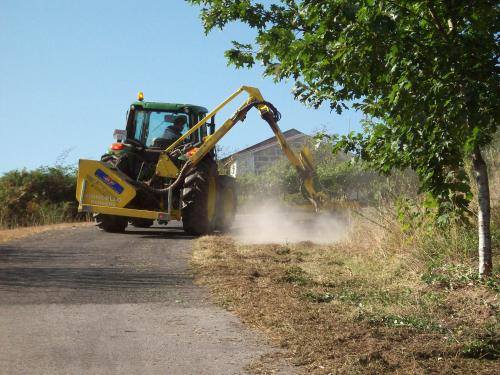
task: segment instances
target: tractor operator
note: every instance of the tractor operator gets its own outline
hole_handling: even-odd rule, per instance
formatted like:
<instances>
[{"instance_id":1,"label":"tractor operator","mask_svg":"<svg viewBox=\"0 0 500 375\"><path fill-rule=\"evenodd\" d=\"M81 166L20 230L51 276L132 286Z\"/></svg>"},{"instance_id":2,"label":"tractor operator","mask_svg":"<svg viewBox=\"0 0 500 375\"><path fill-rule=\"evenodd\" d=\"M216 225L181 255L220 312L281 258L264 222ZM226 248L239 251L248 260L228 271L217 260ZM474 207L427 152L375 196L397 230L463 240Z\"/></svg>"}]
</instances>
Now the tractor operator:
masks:
<instances>
[{"instance_id":1,"label":"tractor operator","mask_svg":"<svg viewBox=\"0 0 500 375\"><path fill-rule=\"evenodd\" d=\"M173 124L165 128L162 138L168 141L170 144L177 140L177 139L181 137L183 128L186 123L186 117L184 116L177 116L174 121Z\"/></svg>"}]
</instances>

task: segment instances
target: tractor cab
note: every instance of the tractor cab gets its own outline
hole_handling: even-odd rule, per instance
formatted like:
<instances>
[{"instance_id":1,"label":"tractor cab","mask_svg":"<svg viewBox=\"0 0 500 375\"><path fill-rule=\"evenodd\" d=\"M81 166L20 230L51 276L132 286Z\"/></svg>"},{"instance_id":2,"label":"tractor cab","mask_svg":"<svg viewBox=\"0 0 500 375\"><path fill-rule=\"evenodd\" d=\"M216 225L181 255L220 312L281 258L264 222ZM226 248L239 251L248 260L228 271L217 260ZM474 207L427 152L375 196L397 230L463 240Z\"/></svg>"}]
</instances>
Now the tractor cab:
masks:
<instances>
[{"instance_id":1,"label":"tractor cab","mask_svg":"<svg viewBox=\"0 0 500 375\"><path fill-rule=\"evenodd\" d=\"M208 110L204 107L186 104L151 102L144 101L143 95L139 92L138 101L131 104L127 114L125 130L116 129L114 135L116 142L111 144L106 153L101 160L115 165L130 177L136 180L149 180L155 172L160 155L165 150L206 116ZM214 117L210 121L204 124L186 138L177 147L177 155L172 157L174 164L180 168L185 161L182 156L186 149L191 149L202 143L204 138L215 131ZM211 155L215 157L215 151L211 151Z\"/></svg>"},{"instance_id":2,"label":"tractor cab","mask_svg":"<svg viewBox=\"0 0 500 375\"><path fill-rule=\"evenodd\" d=\"M170 103L145 102L140 92L138 97L138 101L133 103L128 112L126 128L126 140L139 144L145 148L165 149L178 138L185 133L206 116L208 110L203 107L193 105ZM205 124L183 142L195 144L201 142L209 134L213 133L214 127L213 118L210 123Z\"/></svg>"}]
</instances>

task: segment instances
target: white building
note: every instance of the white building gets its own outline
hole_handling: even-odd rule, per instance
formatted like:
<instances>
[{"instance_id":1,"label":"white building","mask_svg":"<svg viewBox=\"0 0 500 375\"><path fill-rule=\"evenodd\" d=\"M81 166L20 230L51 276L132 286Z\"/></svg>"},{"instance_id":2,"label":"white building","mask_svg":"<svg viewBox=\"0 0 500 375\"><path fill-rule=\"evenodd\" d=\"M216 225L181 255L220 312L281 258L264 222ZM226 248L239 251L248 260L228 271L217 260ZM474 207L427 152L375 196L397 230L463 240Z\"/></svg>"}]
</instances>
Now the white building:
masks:
<instances>
[{"instance_id":1,"label":"white building","mask_svg":"<svg viewBox=\"0 0 500 375\"><path fill-rule=\"evenodd\" d=\"M284 156L284 154L279 145L276 138L274 136L252 146L248 147L221 160L222 165L228 167L230 175L234 177L248 173L253 173L258 174ZM311 137L295 129L291 129L283 132L284 137L293 149L299 149L311 139Z\"/></svg>"}]
</instances>

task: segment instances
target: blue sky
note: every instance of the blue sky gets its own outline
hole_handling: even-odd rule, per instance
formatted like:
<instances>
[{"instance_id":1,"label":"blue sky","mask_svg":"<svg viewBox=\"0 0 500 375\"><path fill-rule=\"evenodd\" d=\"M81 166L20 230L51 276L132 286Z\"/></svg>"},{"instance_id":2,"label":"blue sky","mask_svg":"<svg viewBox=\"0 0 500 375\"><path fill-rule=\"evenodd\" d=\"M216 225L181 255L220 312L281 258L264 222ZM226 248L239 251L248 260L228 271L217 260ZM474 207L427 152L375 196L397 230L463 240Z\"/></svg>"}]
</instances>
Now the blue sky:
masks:
<instances>
[{"instance_id":1,"label":"blue sky","mask_svg":"<svg viewBox=\"0 0 500 375\"><path fill-rule=\"evenodd\" d=\"M337 134L359 129L360 113L349 111L340 116L330 112L329 108L311 109L292 99L290 82L274 84L271 79L261 78L261 69L239 70L227 66L223 53L234 39L245 42L252 40L252 33L243 25L233 25L223 31L215 31L205 37L199 18L199 9L189 5L182 0L160 1L70 1L0 0L0 132L0 137L3 141L3 154L0 160L0 173L17 168L33 168L43 165L53 165L63 152L70 150L65 162L72 165L80 158L99 158L113 140L112 135L114 128L124 128L125 112L139 90L144 92L146 100L198 104L211 109L242 84L259 87L265 98L276 106L283 115L280 125L283 130L294 128L310 134L321 127ZM226 151L235 151L271 136L272 132L256 114L252 114L223 139L222 145ZM218 116L219 123L230 112Z\"/></svg>"}]
</instances>

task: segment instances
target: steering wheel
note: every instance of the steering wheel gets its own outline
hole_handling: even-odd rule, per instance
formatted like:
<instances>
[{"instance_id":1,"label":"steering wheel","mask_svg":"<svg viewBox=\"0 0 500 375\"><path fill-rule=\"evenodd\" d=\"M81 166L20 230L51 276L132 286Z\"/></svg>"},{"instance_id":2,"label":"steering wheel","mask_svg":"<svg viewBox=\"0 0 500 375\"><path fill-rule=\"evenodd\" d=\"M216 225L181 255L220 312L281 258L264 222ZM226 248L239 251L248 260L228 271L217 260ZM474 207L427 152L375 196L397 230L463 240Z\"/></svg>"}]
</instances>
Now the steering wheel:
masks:
<instances>
[{"instance_id":1,"label":"steering wheel","mask_svg":"<svg viewBox=\"0 0 500 375\"><path fill-rule=\"evenodd\" d=\"M145 145L143 144L139 141L134 139L128 138L126 139L125 139L124 143L129 144L138 148L142 148L141 149L145 148Z\"/></svg>"}]
</instances>

